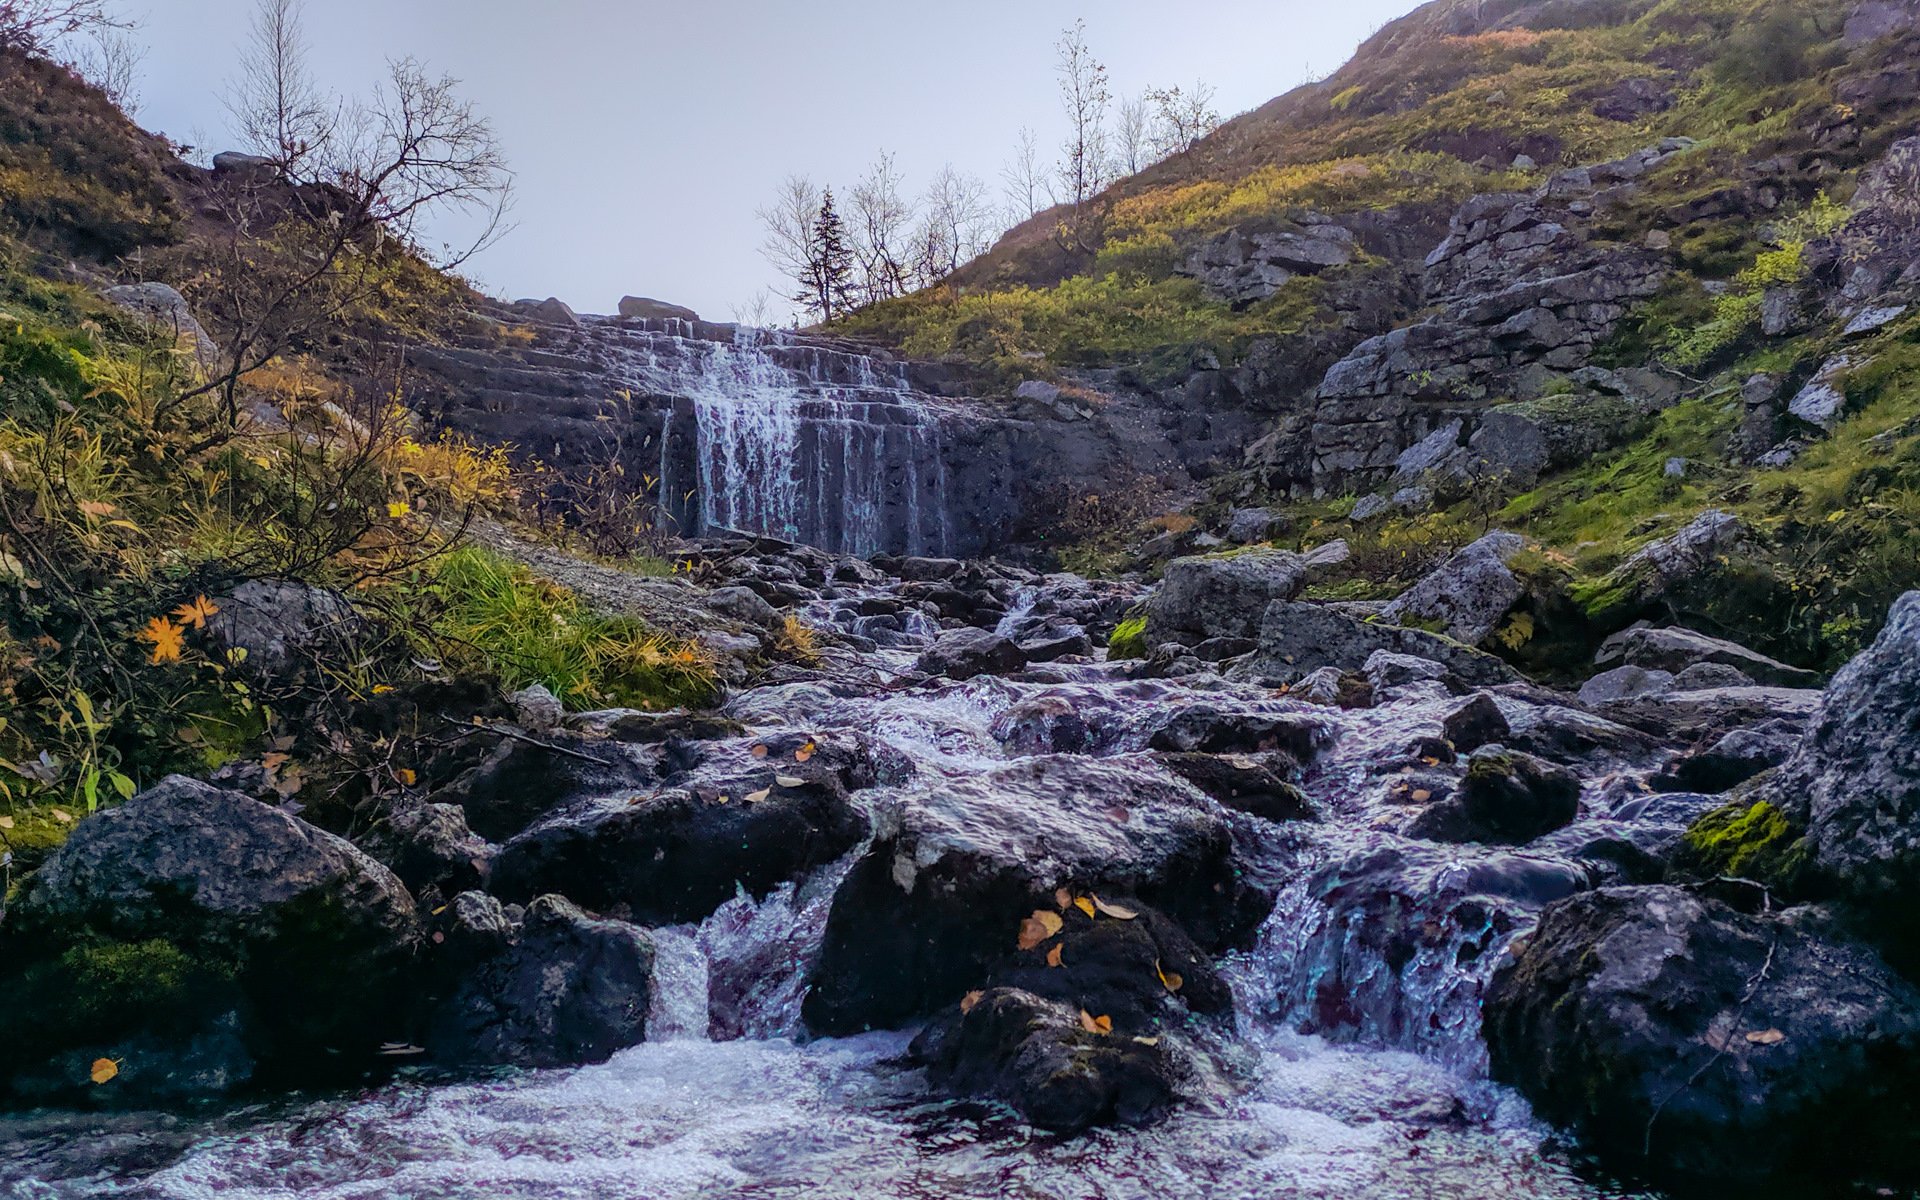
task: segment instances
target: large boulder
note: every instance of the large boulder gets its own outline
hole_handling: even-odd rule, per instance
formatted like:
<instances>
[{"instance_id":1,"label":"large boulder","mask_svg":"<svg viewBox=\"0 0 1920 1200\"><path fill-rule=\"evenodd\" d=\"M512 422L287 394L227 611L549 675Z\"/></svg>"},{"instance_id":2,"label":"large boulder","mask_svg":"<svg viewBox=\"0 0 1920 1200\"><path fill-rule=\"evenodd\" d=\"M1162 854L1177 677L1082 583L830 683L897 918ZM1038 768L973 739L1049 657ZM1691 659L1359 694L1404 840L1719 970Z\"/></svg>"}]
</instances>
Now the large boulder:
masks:
<instances>
[{"instance_id":1,"label":"large boulder","mask_svg":"<svg viewBox=\"0 0 1920 1200\"><path fill-rule=\"evenodd\" d=\"M171 286L156 281L107 288L102 293L103 298L148 327L173 336L176 341L191 348L202 368L211 369L220 361L219 349L193 314L185 297Z\"/></svg>"},{"instance_id":2,"label":"large boulder","mask_svg":"<svg viewBox=\"0 0 1920 1200\"><path fill-rule=\"evenodd\" d=\"M1459 797L1431 805L1408 831L1409 835L1441 841L1524 844L1569 824L1579 814L1580 780L1573 772L1527 754L1488 745L1472 754Z\"/></svg>"},{"instance_id":3,"label":"large boulder","mask_svg":"<svg viewBox=\"0 0 1920 1200\"><path fill-rule=\"evenodd\" d=\"M978 775L943 781L903 798L878 817L878 837L835 894L821 957L803 1013L815 1033L837 1035L903 1024L950 1004L981 983L1005 952L1005 932L1065 886L1093 893L1138 896L1180 924L1201 946L1214 950L1243 941L1266 915L1272 900L1243 881L1235 864L1231 828L1224 809L1139 755L1105 759L1052 755L1021 760Z\"/></svg>"},{"instance_id":4,"label":"large boulder","mask_svg":"<svg viewBox=\"0 0 1920 1200\"><path fill-rule=\"evenodd\" d=\"M493 842L505 842L545 815L578 798L633 794L655 788L660 781L658 753L646 749L649 742L593 737L557 730L537 738L517 736L515 732L476 728L431 757L423 774L438 785L429 802L458 806L473 832Z\"/></svg>"},{"instance_id":5,"label":"large boulder","mask_svg":"<svg viewBox=\"0 0 1920 1200\"><path fill-rule=\"evenodd\" d=\"M1335 667L1344 672L1360 672L1374 653L1382 650L1441 663L1452 677L1469 687L1486 687L1519 681L1520 675L1501 659L1443 636L1419 630L1361 620L1329 606L1283 601L1268 605L1260 629L1258 650L1229 671L1229 679L1288 685L1323 667Z\"/></svg>"},{"instance_id":6,"label":"large boulder","mask_svg":"<svg viewBox=\"0 0 1920 1200\"><path fill-rule=\"evenodd\" d=\"M1334 541L1305 554L1259 546L1224 556L1175 559L1165 569L1162 585L1149 602L1146 637L1150 646L1175 641L1192 644L1211 638L1249 638L1257 636L1269 603L1292 599L1325 569L1344 561L1349 554L1345 541Z\"/></svg>"},{"instance_id":7,"label":"large boulder","mask_svg":"<svg viewBox=\"0 0 1920 1200\"><path fill-rule=\"evenodd\" d=\"M1637 627L1614 635L1603 642L1594 660L1597 667L1616 669L1625 666L1680 675L1696 665L1709 664L1735 668L1747 677L1747 682L1767 686L1802 689L1819 687L1823 679L1818 673L1782 663L1738 644L1680 627L1663 628ZM1693 679L1678 684L1683 690Z\"/></svg>"},{"instance_id":8,"label":"large boulder","mask_svg":"<svg viewBox=\"0 0 1920 1200\"><path fill-rule=\"evenodd\" d=\"M461 958L459 983L434 1014L426 1047L437 1060L452 1065L508 1065L532 1068L573 1066L604 1061L615 1052L645 1040L655 948L647 932L624 922L591 918L561 896L535 898L516 927L496 899L478 892L461 894L452 905L451 953Z\"/></svg>"},{"instance_id":9,"label":"large boulder","mask_svg":"<svg viewBox=\"0 0 1920 1200\"><path fill-rule=\"evenodd\" d=\"M1006 953L975 989L941 1012L912 1043L912 1057L928 1065L931 1082L956 1094L987 1096L1006 1101L1040 1127L1070 1133L1103 1123L1144 1124L1165 1111L1194 1077L1220 1077L1221 1069L1195 1070L1192 1063L1220 1031L1203 1026L1198 1018L1223 1018L1232 1012L1232 994L1207 957L1171 920L1131 897L1077 895L1063 889L1050 903L1002 930Z\"/></svg>"},{"instance_id":10,"label":"large boulder","mask_svg":"<svg viewBox=\"0 0 1920 1200\"><path fill-rule=\"evenodd\" d=\"M1645 613L1661 613L1681 606L1709 580L1717 576L1726 558L1739 552L1750 533L1741 518L1720 509L1706 510L1671 536L1648 543L1607 575L1583 602L1596 623L1618 627Z\"/></svg>"},{"instance_id":11,"label":"large boulder","mask_svg":"<svg viewBox=\"0 0 1920 1200\"><path fill-rule=\"evenodd\" d=\"M553 813L507 842L494 865L489 890L505 899L522 902L554 892L597 911L621 905L642 924L663 925L702 920L743 888L757 897L846 853L868 832L865 817L849 803L845 784L831 761L779 762L773 754L752 760L743 753L732 767L718 768L680 786L643 795L588 798Z\"/></svg>"},{"instance_id":12,"label":"large boulder","mask_svg":"<svg viewBox=\"0 0 1920 1200\"><path fill-rule=\"evenodd\" d=\"M226 649L244 651L246 667L259 672L283 672L303 658L348 646L362 631L362 623L346 598L335 592L298 582L274 580L250 580L216 602L219 610L208 622L209 633Z\"/></svg>"},{"instance_id":13,"label":"large boulder","mask_svg":"<svg viewBox=\"0 0 1920 1200\"><path fill-rule=\"evenodd\" d=\"M131 1050L130 1063L155 1065L156 1078L124 1067L113 1091L128 1098L220 1090L252 1075L295 1082L347 1078L367 1066L383 1042L406 1034L405 982L420 936L413 899L397 877L346 841L254 799L182 777L171 777L124 804L84 820L8 907L0 934L9 1037L0 1043L0 1073L38 1071L40 1099L88 1088L88 1072L47 1074L56 1056L66 1071ZM155 1045L173 1046L190 1062L212 1044L245 1050L225 1066L168 1080L166 1058ZM49 1009L34 999L58 998Z\"/></svg>"},{"instance_id":14,"label":"large boulder","mask_svg":"<svg viewBox=\"0 0 1920 1200\"><path fill-rule=\"evenodd\" d=\"M1768 779L1757 798L1781 810L1792 824L1804 830L1813 865L1878 917L1879 933L1900 944L1902 960L1914 956L1920 909L1920 592L1911 592L1897 600L1876 642L1839 672L1829 686L1797 751Z\"/></svg>"},{"instance_id":15,"label":"large boulder","mask_svg":"<svg viewBox=\"0 0 1920 1200\"><path fill-rule=\"evenodd\" d=\"M944 632L916 663L917 669L927 674L962 681L982 675L1010 673L1021 669L1029 663L1026 653L1010 639L987 629L963 628Z\"/></svg>"},{"instance_id":16,"label":"large boulder","mask_svg":"<svg viewBox=\"0 0 1920 1200\"><path fill-rule=\"evenodd\" d=\"M1486 641L1509 612L1526 594L1526 587L1507 566L1527 546L1524 537L1496 530L1465 547L1395 600L1381 613L1385 619L1402 624L1413 618L1425 622L1443 622L1446 635L1466 645L1478 645Z\"/></svg>"},{"instance_id":17,"label":"large boulder","mask_svg":"<svg viewBox=\"0 0 1920 1200\"><path fill-rule=\"evenodd\" d=\"M1550 907L1524 945L1496 973L1486 996L1483 1019L1494 1078L1521 1090L1540 1116L1571 1129L1603 1160L1667 1184L1723 1195L1764 1184L1807 1195L1841 1183L1913 1186L1920 1159L1920 994L1866 949L1822 939L1815 910L1749 915L1675 887L1632 887L1584 893Z\"/></svg>"},{"instance_id":18,"label":"large boulder","mask_svg":"<svg viewBox=\"0 0 1920 1200\"><path fill-rule=\"evenodd\" d=\"M435 896L434 903L482 886L498 848L469 830L464 812L454 804L422 804L394 809L361 843L367 852L393 870L413 895L424 901Z\"/></svg>"}]
</instances>

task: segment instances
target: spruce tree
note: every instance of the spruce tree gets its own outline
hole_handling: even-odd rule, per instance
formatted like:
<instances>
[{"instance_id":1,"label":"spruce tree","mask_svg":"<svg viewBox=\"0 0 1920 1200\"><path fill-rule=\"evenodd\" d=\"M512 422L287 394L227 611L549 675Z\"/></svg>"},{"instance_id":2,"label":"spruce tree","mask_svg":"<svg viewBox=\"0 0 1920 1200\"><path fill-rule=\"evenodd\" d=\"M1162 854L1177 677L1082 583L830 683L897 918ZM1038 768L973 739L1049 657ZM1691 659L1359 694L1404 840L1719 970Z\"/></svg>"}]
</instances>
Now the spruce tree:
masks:
<instances>
[{"instance_id":1,"label":"spruce tree","mask_svg":"<svg viewBox=\"0 0 1920 1200\"><path fill-rule=\"evenodd\" d=\"M810 240L805 294L795 298L822 316L823 321L830 321L850 307L848 297L852 282L854 255L845 226L836 209L832 193L830 189L824 192Z\"/></svg>"}]
</instances>

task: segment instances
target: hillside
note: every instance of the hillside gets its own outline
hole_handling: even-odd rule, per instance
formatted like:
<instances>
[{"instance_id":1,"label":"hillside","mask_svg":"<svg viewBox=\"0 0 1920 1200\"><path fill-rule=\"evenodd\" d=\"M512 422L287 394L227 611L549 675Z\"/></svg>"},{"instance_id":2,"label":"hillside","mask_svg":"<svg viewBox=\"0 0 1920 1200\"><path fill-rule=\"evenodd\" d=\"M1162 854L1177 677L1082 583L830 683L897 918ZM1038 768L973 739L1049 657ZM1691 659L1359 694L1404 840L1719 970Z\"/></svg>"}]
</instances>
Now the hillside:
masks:
<instances>
[{"instance_id":1,"label":"hillside","mask_svg":"<svg viewBox=\"0 0 1920 1200\"><path fill-rule=\"evenodd\" d=\"M1546 668L1638 616L1685 616L1807 665L1835 666L1870 638L1889 601L1915 582L1914 421L1920 413L1912 301L1919 244L1914 134L1920 131L1920 34L1912 5L1695 0L1493 3L1441 0L1383 28L1337 73L1232 121L1192 151L1115 185L1085 214L1043 213L942 287L854 314L836 330L954 365L1004 393L1026 378L1073 385L1159 410L1185 471L1157 481L1175 496L1203 486L1211 498L1159 526L1226 534L1237 510L1270 511L1292 546L1343 534L1368 547L1369 573L1345 581L1349 598L1390 597L1448 551L1497 526L1536 538L1548 563L1523 659ZM1723 583L1687 600L1621 603L1607 576L1639 549L1717 508L1740 518ZM1083 538L1074 561L1124 564L1117 551L1157 532L1126 526Z\"/></svg>"}]
</instances>

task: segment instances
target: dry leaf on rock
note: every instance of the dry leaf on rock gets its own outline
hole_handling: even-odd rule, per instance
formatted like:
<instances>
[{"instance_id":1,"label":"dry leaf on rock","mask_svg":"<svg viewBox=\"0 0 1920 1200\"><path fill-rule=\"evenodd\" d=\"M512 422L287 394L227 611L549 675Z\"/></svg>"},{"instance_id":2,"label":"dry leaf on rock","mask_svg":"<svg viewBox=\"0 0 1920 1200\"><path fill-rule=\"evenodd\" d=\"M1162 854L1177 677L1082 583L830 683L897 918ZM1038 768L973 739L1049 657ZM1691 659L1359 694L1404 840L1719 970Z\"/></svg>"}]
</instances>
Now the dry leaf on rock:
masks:
<instances>
[{"instance_id":1,"label":"dry leaf on rock","mask_svg":"<svg viewBox=\"0 0 1920 1200\"><path fill-rule=\"evenodd\" d=\"M1057 914L1044 910L1037 910L1021 924L1017 943L1020 950L1031 950L1047 939L1059 933L1063 927L1063 922Z\"/></svg>"},{"instance_id":2,"label":"dry leaf on rock","mask_svg":"<svg viewBox=\"0 0 1920 1200\"><path fill-rule=\"evenodd\" d=\"M757 745L752 748L751 755L757 759L763 759L767 757L769 753L768 747L764 745Z\"/></svg>"},{"instance_id":3,"label":"dry leaf on rock","mask_svg":"<svg viewBox=\"0 0 1920 1200\"><path fill-rule=\"evenodd\" d=\"M1049 967L1058 968L1063 966L1062 958L1063 944L1056 944L1049 952L1046 960Z\"/></svg>"},{"instance_id":4,"label":"dry leaf on rock","mask_svg":"<svg viewBox=\"0 0 1920 1200\"><path fill-rule=\"evenodd\" d=\"M745 802L751 804L758 803L765 800L769 797L771 789L764 789L746 794L743 798Z\"/></svg>"},{"instance_id":5,"label":"dry leaf on rock","mask_svg":"<svg viewBox=\"0 0 1920 1200\"><path fill-rule=\"evenodd\" d=\"M1093 901L1084 897L1074 899L1075 906L1079 908L1090 918L1094 917L1096 910Z\"/></svg>"},{"instance_id":6,"label":"dry leaf on rock","mask_svg":"<svg viewBox=\"0 0 1920 1200\"><path fill-rule=\"evenodd\" d=\"M980 1002L984 996L984 991L975 990L967 993L961 1001L961 1009L963 1014L970 1013Z\"/></svg>"},{"instance_id":7,"label":"dry leaf on rock","mask_svg":"<svg viewBox=\"0 0 1920 1200\"><path fill-rule=\"evenodd\" d=\"M780 786L784 788L798 788L804 786L805 781L800 778L789 776L777 776L775 782Z\"/></svg>"},{"instance_id":8,"label":"dry leaf on rock","mask_svg":"<svg viewBox=\"0 0 1920 1200\"><path fill-rule=\"evenodd\" d=\"M1768 1046L1776 1045L1786 1040L1786 1035L1778 1029L1770 1029L1763 1031L1750 1032L1745 1035L1748 1042L1755 1045Z\"/></svg>"},{"instance_id":9,"label":"dry leaf on rock","mask_svg":"<svg viewBox=\"0 0 1920 1200\"><path fill-rule=\"evenodd\" d=\"M1073 904L1072 893L1065 888L1059 888L1054 894L1056 905L1063 912Z\"/></svg>"},{"instance_id":10,"label":"dry leaf on rock","mask_svg":"<svg viewBox=\"0 0 1920 1200\"><path fill-rule=\"evenodd\" d=\"M1114 919L1130 921L1137 918L1137 912L1106 902L1095 896L1092 901L1099 911Z\"/></svg>"},{"instance_id":11,"label":"dry leaf on rock","mask_svg":"<svg viewBox=\"0 0 1920 1200\"><path fill-rule=\"evenodd\" d=\"M1110 1034L1112 1030L1112 1021L1110 1017L1105 1015L1097 1017L1091 1015L1083 1008L1080 1013L1081 1025L1087 1032L1100 1035Z\"/></svg>"},{"instance_id":12,"label":"dry leaf on rock","mask_svg":"<svg viewBox=\"0 0 1920 1200\"><path fill-rule=\"evenodd\" d=\"M1157 959L1156 964L1156 972L1164 987L1170 992L1178 992L1184 984L1184 979L1180 974L1167 972L1162 969Z\"/></svg>"},{"instance_id":13,"label":"dry leaf on rock","mask_svg":"<svg viewBox=\"0 0 1920 1200\"><path fill-rule=\"evenodd\" d=\"M119 1075L119 1066L114 1060L102 1058L95 1061L91 1066L90 1077L95 1084L105 1084Z\"/></svg>"}]
</instances>

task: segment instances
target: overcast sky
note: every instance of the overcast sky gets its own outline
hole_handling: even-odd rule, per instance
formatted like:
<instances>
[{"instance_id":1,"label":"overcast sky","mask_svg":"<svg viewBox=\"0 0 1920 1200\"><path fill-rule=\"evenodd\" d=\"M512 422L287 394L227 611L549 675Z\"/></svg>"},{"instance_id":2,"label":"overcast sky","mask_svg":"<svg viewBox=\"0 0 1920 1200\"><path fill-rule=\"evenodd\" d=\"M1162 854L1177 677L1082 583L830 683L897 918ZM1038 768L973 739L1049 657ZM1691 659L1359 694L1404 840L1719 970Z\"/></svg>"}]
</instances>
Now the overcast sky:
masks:
<instances>
[{"instance_id":1,"label":"overcast sky","mask_svg":"<svg viewBox=\"0 0 1920 1200\"><path fill-rule=\"evenodd\" d=\"M456 77L495 123L518 178L517 229L470 266L477 284L505 298L557 296L584 312L611 312L623 294L647 295L688 305L723 322L776 277L760 256L756 213L786 174L802 172L841 188L856 179L879 149L890 150L916 189L947 161L995 183L1022 125L1033 126L1051 152L1064 130L1051 62L1061 28L1084 16L1094 53L1108 65L1116 94L1203 80L1218 90L1217 108L1231 116L1339 66L1371 30L1414 7L1414 0L1101 0L957 0L944 4L890 0L735 0L727 4L613 0L308 0L305 16L315 73L325 87L344 93L364 92L382 75L386 58L411 54ZM144 14L140 122L179 140L227 149L228 118L217 98L245 33L254 0L124 0L128 10Z\"/></svg>"}]
</instances>

